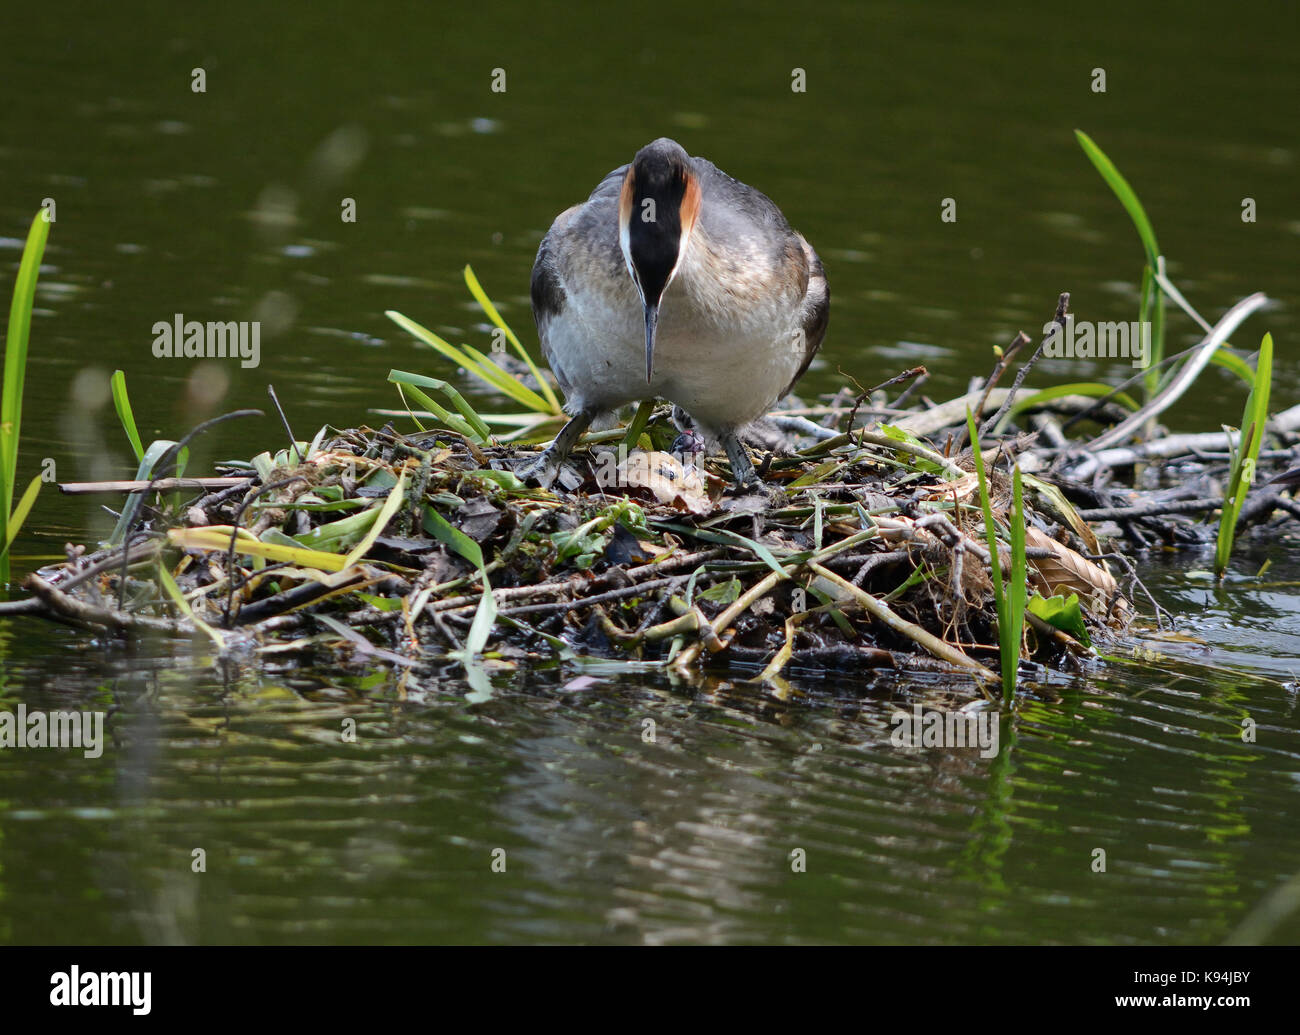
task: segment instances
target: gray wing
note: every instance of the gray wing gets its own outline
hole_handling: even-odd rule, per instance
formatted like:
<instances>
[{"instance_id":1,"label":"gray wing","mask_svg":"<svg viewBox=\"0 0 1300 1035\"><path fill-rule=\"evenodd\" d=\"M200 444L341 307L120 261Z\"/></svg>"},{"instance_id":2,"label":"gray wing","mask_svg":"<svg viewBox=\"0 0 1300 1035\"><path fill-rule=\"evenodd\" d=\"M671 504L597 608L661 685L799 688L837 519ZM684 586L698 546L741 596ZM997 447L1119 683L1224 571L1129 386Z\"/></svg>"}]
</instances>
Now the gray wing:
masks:
<instances>
[{"instance_id":1,"label":"gray wing","mask_svg":"<svg viewBox=\"0 0 1300 1035\"><path fill-rule=\"evenodd\" d=\"M575 239L582 240L587 224L605 219L612 225L616 221L617 199L628 166L624 165L606 175L593 191L585 203L571 207L559 215L541 241L531 273L530 291L533 313L545 351L545 325L563 312L567 297L564 286L566 261ZM606 235L598 234L586 240L601 240Z\"/></svg>"},{"instance_id":2,"label":"gray wing","mask_svg":"<svg viewBox=\"0 0 1300 1035\"><path fill-rule=\"evenodd\" d=\"M544 357L554 373L563 381L550 352L548 340L548 327L553 320L563 313L568 297L564 283L578 266L604 265L622 269L623 263L617 235L617 210L619 193L628 168L626 164L607 174L594 189L586 202L571 207L560 214L541 241L531 273L530 292L533 313Z\"/></svg>"},{"instance_id":3,"label":"gray wing","mask_svg":"<svg viewBox=\"0 0 1300 1035\"><path fill-rule=\"evenodd\" d=\"M796 234L801 245L808 265L808 282L801 311L801 325L804 335L804 357L797 373L783 392L782 397L790 393L805 373L821 346L826 334L829 318L829 287L822 264L816 252L801 235Z\"/></svg>"}]
</instances>

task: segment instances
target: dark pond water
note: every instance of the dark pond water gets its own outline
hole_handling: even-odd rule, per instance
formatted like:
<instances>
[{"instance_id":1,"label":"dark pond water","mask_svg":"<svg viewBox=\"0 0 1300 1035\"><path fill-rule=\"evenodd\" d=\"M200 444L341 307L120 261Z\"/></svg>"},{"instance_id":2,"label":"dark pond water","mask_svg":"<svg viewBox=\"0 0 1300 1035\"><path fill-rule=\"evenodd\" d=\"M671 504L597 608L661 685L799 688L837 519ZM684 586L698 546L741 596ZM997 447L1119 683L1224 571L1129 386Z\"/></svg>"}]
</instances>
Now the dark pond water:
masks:
<instances>
[{"instance_id":1,"label":"dark pond water","mask_svg":"<svg viewBox=\"0 0 1300 1035\"><path fill-rule=\"evenodd\" d=\"M722 14L666 2L641 20L608 5L543 12L534 5L222 6L220 16L173 5L145 17L126 5L42 6L0 43L0 257L6 299L28 221L45 197L58 205L38 295L23 433L24 471L53 457L61 480L128 476L133 465L107 398L107 374L124 369L145 437L176 437L204 415L263 402L273 382L302 436L326 422L352 426L397 403L384 378L391 367L448 373L382 315L395 308L452 338L485 346L488 329L460 279L467 261L527 342L529 264L548 222L648 140L666 133L772 196L822 253L834 294L830 338L803 392L834 391L842 368L869 382L923 361L938 399L990 368L993 347L1043 325L1063 289L1082 319L1133 320L1142 252L1128 220L1073 141L1078 126L1104 146L1143 197L1178 285L1210 319L1255 289L1276 300L1236 337L1245 345L1270 329L1278 342L1277 409L1295 402L1300 203L1296 114L1300 34L1292 10L1188 3L1170 18L1130 5L1090 5L1086 15L934 3L787 5ZM109 741L99 758L48 750L0 750L0 942L971 942L1203 944L1239 937L1294 943L1300 924L1265 901L1300 870L1299 569L1290 540L1249 546L1224 589L1198 578L1205 555L1153 556L1143 570L1183 637L1140 632L1113 663L1031 684L1015 715L1001 719L999 752L913 750L891 744L891 716L916 704L957 709L971 700L945 683L796 679L784 700L721 672L694 686L610 664L575 689L575 668L501 674L490 701L468 701L456 678L400 683L385 670L218 669L201 649L147 642L128 652L30 622L0 621L0 706L108 710ZM251 370L154 359L151 327L180 313L197 320L263 319L262 363ZM92 503L45 493L16 548L20 571L107 529ZM1179 427L1208 430L1240 418L1240 386L1212 371L1171 417ZM270 420L223 427L194 460L248 456L280 441ZM1040 384L1129 377L1128 365L1042 364ZM1199 332L1179 316L1169 328L1174 345L1193 345ZM357 222L340 220L342 198L356 199ZM356 720L357 742L339 744L345 719ZM956 201L957 222L940 220L943 198Z\"/></svg>"}]
</instances>

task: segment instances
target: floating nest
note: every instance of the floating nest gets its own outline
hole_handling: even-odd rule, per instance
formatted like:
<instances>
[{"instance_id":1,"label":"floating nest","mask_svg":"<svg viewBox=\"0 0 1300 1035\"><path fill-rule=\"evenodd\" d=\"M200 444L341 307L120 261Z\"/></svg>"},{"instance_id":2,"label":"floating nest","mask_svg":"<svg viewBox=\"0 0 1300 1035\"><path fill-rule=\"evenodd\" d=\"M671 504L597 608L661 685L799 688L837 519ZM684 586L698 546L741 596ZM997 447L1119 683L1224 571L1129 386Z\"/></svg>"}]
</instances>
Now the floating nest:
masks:
<instances>
[{"instance_id":1,"label":"floating nest","mask_svg":"<svg viewBox=\"0 0 1300 1035\"><path fill-rule=\"evenodd\" d=\"M68 562L36 573L25 583L47 615L123 633L208 634L221 650L330 648L408 666L449 657L613 656L689 666L705 658L755 667L771 678L788 665L822 668L960 669L996 682L984 661L997 655L996 611L978 487L969 452L950 460L920 444L867 429L831 437L760 465L766 490L736 495L718 473L664 451L595 446L578 452L553 492L529 487L512 472L532 452L504 446L481 448L452 434L405 436L387 428L342 431L313 449L304 443L261 464L265 468L178 509L154 512L124 547L90 554L71 548ZM1046 597L1078 593L1086 625L1098 634L1121 627L1132 613L1084 521L1044 499L1030 510L1028 561L1032 582ZM1056 665L1087 650L1078 638L1032 618L1026 652ZM990 478L996 520L1005 523L1010 485L996 470Z\"/></svg>"},{"instance_id":2,"label":"floating nest","mask_svg":"<svg viewBox=\"0 0 1300 1035\"><path fill-rule=\"evenodd\" d=\"M1096 399L1041 393L1031 405L1014 406L1017 388L996 388L1006 356L980 389L947 403L903 406L915 383L890 405L881 394L847 389L818 406L780 410L753 432L763 490L736 493L724 462L667 452L677 433L664 409L630 435L619 429L587 435L550 491L526 484L517 476L537 448L479 442L454 430L401 434L391 426L336 431L224 470L222 478L156 481L128 507L113 545L94 553L69 545L67 561L28 576L29 599L3 606L120 635L207 636L219 654L326 652L334 664L385 662L412 673L460 664L473 683L498 666L593 657L630 659L691 672L703 664L735 666L770 682L791 670L940 670L996 685L999 656L994 564L1007 584L1013 581L1010 465L1024 472L1025 594L1034 596L1025 619L1022 660L1068 670L1124 630L1141 607L1161 618L1123 551L1129 545L1203 543L1211 533L1198 520L1222 505L1219 456L1205 436L1164 437L1105 451L1066 437L1062 426L1117 424L1133 415ZM970 411L981 424L994 550L966 428ZM1296 505L1277 490L1254 495L1240 520L1257 523ZM1286 411L1269 426L1276 438L1293 439L1300 412ZM1196 466L1164 481L1151 473L1180 455Z\"/></svg>"}]
</instances>

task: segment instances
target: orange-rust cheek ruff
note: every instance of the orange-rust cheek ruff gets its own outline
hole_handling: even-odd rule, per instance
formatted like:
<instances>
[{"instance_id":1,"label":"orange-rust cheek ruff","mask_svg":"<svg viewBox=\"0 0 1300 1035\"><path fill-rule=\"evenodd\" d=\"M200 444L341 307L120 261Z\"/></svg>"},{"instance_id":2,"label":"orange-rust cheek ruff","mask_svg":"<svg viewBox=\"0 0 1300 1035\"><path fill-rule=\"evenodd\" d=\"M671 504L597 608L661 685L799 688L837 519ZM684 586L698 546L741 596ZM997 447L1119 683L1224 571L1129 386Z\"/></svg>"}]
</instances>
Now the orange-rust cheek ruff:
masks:
<instances>
[{"instance_id":1,"label":"orange-rust cheek ruff","mask_svg":"<svg viewBox=\"0 0 1300 1035\"><path fill-rule=\"evenodd\" d=\"M680 210L681 237L683 242L687 240L692 232L698 219L701 203L701 190L698 178L689 172L685 176L685 189Z\"/></svg>"}]
</instances>

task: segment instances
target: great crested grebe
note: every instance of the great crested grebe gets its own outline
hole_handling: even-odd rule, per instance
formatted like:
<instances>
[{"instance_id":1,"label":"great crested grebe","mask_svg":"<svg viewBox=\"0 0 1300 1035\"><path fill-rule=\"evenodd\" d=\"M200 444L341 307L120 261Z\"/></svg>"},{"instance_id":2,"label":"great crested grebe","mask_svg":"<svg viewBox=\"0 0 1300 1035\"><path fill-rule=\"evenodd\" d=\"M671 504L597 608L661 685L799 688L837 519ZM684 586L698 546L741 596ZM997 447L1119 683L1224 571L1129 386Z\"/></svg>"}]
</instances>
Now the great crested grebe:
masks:
<instances>
[{"instance_id":1,"label":"great crested grebe","mask_svg":"<svg viewBox=\"0 0 1300 1035\"><path fill-rule=\"evenodd\" d=\"M563 391L569 420L554 441L523 474L548 487L578 438L596 416L631 402L658 396L672 402L699 430L725 448L738 487L757 480L737 431L769 410L802 377L825 337L830 293L818 254L765 195L725 174L705 158L691 157L673 139L661 138L641 149L631 163L608 173L585 202L563 211L542 240L532 272L531 299L543 352Z\"/></svg>"}]
</instances>

